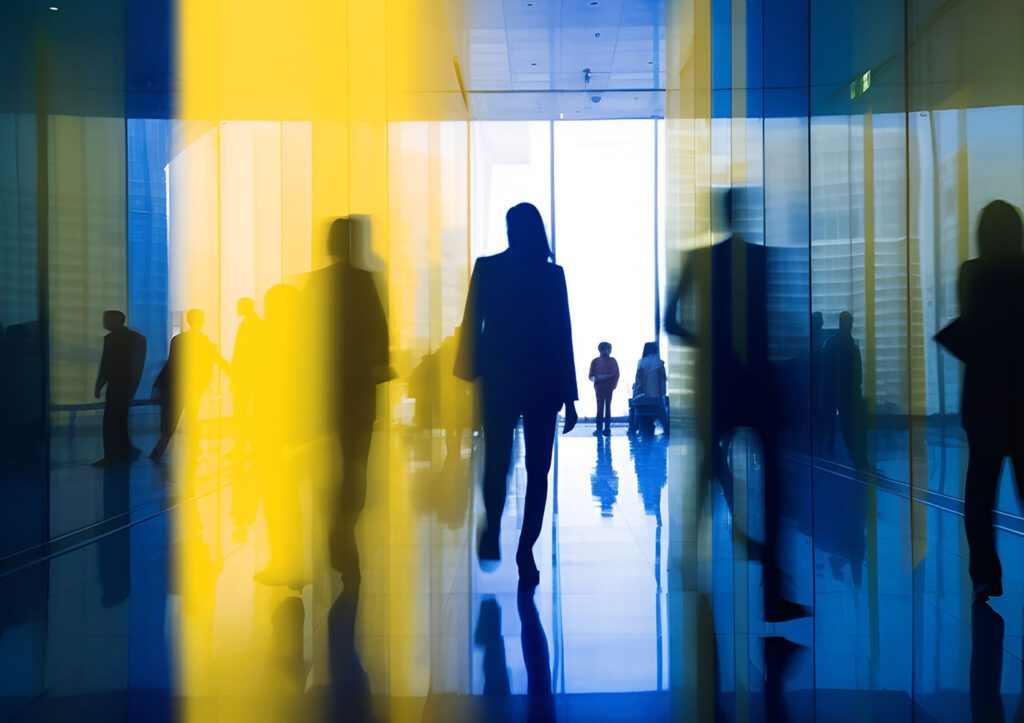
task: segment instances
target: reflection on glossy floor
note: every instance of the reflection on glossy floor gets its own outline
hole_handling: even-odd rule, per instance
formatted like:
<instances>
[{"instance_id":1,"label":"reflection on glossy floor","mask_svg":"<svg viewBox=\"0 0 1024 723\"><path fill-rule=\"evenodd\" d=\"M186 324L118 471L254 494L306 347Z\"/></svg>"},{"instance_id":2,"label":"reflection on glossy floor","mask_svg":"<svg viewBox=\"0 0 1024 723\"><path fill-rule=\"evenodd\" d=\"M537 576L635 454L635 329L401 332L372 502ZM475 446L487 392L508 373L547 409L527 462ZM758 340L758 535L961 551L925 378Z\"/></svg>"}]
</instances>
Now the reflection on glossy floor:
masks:
<instances>
[{"instance_id":1,"label":"reflection on glossy floor","mask_svg":"<svg viewBox=\"0 0 1024 723\"><path fill-rule=\"evenodd\" d=\"M245 491L236 482L218 491L198 477L194 496L174 494L166 470L143 463L106 470L88 505L125 504L125 495L141 482L166 488L170 513L130 512L132 524L106 529L0 576L0 717L13 720L328 719L353 720L683 720L707 714L709 700L725 720L763 720L775 692L784 718L795 720L1011 720L1020 714L1024 676L1024 578L1008 572L1006 596L972 608L961 516L952 508L916 502L914 533L927 555L910 560L909 501L896 484L867 485L825 462L813 467L813 495L793 495L786 532L792 593L815 610L812 618L770 626L758 621L758 563L743 561L741 541L720 493L715 495L710 530L697 530L684 483L691 453L684 441L628 438L619 427L611 439L593 439L587 427L559 440L547 516L537 555L542 581L534 593L518 591L513 555L526 475L517 456L503 530L503 563L482 570L472 551L476 516L465 493L474 462L472 437L438 471L416 465L428 440L405 432L411 473L393 476L368 507L361 531L362 583L345 589L336 573L313 566L302 586L265 586L253 580L269 555L261 512L249 524L239 514ZM175 550L192 534L202 539L206 556L182 579L171 573ZM1001 529L999 542L1007 571L1022 569L1022 536ZM746 484L747 527L757 537L757 483ZM793 456L788 482L807 487L808 463ZM185 596L180 586L198 578L208 583L209 596ZM733 459L747 455L756 477L757 452L734 440ZM199 468L231 461L207 449ZM392 494L391 519L383 520L383 493ZM194 667L182 673L178 656L188 656Z\"/></svg>"}]
</instances>

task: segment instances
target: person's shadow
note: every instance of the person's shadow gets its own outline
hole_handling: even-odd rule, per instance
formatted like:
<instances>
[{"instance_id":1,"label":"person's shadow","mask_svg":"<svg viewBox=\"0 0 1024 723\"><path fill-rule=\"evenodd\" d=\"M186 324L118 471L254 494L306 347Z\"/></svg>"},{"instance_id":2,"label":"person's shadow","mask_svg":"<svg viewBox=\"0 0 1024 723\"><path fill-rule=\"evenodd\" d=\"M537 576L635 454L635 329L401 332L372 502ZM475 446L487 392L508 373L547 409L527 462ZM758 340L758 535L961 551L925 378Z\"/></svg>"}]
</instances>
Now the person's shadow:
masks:
<instances>
[{"instance_id":1,"label":"person's shadow","mask_svg":"<svg viewBox=\"0 0 1024 723\"><path fill-rule=\"evenodd\" d=\"M496 598L487 598L480 602L475 638L476 645L483 648L483 695L480 700L479 720L492 720L523 719L515 703L522 699L513 699L502 628L502 609ZM556 715L551 680L550 656L547 640L534 599L534 589L532 585L520 584L517 593L517 608L521 625L521 642L523 658L527 674L526 720L539 722L555 721Z\"/></svg>"},{"instance_id":2,"label":"person's shadow","mask_svg":"<svg viewBox=\"0 0 1024 723\"><path fill-rule=\"evenodd\" d=\"M359 600L359 586L348 585L345 590L335 601L328 614L330 690L329 702L331 713L330 719L364 723L374 720L369 676L363 666L356 647L356 622Z\"/></svg>"},{"instance_id":3,"label":"person's shadow","mask_svg":"<svg viewBox=\"0 0 1024 723\"><path fill-rule=\"evenodd\" d=\"M1003 618L985 602L976 602L972 605L971 624L972 639L969 678L969 695L972 720L976 722L994 723L1005 720L1001 690L1003 651L1005 624Z\"/></svg>"},{"instance_id":4,"label":"person's shadow","mask_svg":"<svg viewBox=\"0 0 1024 723\"><path fill-rule=\"evenodd\" d=\"M125 601L130 593L130 561L129 534L126 529L101 538L97 544L99 576L102 592L101 600L103 607L108 608ZM104 519L108 520L126 514L129 510L129 488L131 463L126 459L103 468L103 505Z\"/></svg>"},{"instance_id":5,"label":"person's shadow","mask_svg":"<svg viewBox=\"0 0 1024 723\"><path fill-rule=\"evenodd\" d=\"M638 489L646 514L656 518L660 528L662 493L667 482L667 463L668 441L665 436L645 438L630 438L630 454L633 460Z\"/></svg>"},{"instance_id":6,"label":"person's shadow","mask_svg":"<svg viewBox=\"0 0 1024 723\"><path fill-rule=\"evenodd\" d=\"M556 720L556 712L552 688L550 658L547 640L536 605L532 587L520 585L517 594L517 606L520 618L522 651L528 679L528 697L527 720L540 722Z\"/></svg>"},{"instance_id":7,"label":"person's shadow","mask_svg":"<svg viewBox=\"0 0 1024 723\"><path fill-rule=\"evenodd\" d=\"M496 599L488 598L480 602L476 629L474 639L477 646L483 648L483 693L485 697L494 695L505 696L509 695L511 690L504 641L502 634L502 613L500 605Z\"/></svg>"},{"instance_id":8,"label":"person's shadow","mask_svg":"<svg viewBox=\"0 0 1024 723\"><path fill-rule=\"evenodd\" d=\"M619 486L619 476L613 466L610 440L606 437L597 437L597 458L595 467L591 476L591 483L592 495L595 500L600 502L601 517L611 517L613 513L613 508L617 498Z\"/></svg>"}]
</instances>

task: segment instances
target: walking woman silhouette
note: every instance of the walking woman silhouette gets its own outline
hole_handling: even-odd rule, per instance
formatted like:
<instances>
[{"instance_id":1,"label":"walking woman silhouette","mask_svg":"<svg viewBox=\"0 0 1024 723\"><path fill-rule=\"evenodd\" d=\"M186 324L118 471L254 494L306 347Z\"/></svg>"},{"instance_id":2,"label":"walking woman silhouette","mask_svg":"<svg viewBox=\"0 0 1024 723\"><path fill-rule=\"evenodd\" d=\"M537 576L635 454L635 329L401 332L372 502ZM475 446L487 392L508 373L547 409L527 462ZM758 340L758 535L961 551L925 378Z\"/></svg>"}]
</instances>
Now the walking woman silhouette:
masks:
<instances>
[{"instance_id":1,"label":"walking woman silhouette","mask_svg":"<svg viewBox=\"0 0 1024 723\"><path fill-rule=\"evenodd\" d=\"M515 427L520 417L523 421L527 478L525 510L516 558L522 585L537 585L540 576L531 552L542 528L558 410L565 406L564 434L572 430L578 420L574 402L578 399L567 289L563 269L553 262L541 215L533 204L520 203L505 214L509 248L502 253L478 259L473 269L454 372L461 379L481 382L485 453L483 488L487 522L478 546L480 560L500 560L499 536Z\"/></svg>"}]
</instances>

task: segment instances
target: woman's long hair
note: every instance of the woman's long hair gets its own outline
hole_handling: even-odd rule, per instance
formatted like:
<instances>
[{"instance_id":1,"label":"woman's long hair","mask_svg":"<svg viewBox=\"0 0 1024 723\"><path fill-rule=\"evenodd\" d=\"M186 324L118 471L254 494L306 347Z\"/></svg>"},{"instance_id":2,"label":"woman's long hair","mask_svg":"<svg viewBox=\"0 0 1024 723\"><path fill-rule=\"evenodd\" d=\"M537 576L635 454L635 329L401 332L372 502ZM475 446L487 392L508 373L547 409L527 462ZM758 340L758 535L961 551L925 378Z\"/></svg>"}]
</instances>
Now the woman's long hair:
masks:
<instances>
[{"instance_id":1,"label":"woman's long hair","mask_svg":"<svg viewBox=\"0 0 1024 723\"><path fill-rule=\"evenodd\" d=\"M995 200L986 205L981 212L978 225L977 235L980 256L984 258L1002 258L1022 252L1022 239L1024 232L1020 211L1012 205L1002 200Z\"/></svg>"},{"instance_id":2,"label":"woman's long hair","mask_svg":"<svg viewBox=\"0 0 1024 723\"><path fill-rule=\"evenodd\" d=\"M506 215L506 223L509 248L514 255L523 260L538 263L547 262L551 257L551 252L543 221L538 209L532 204L524 202L510 208Z\"/></svg>"}]
</instances>

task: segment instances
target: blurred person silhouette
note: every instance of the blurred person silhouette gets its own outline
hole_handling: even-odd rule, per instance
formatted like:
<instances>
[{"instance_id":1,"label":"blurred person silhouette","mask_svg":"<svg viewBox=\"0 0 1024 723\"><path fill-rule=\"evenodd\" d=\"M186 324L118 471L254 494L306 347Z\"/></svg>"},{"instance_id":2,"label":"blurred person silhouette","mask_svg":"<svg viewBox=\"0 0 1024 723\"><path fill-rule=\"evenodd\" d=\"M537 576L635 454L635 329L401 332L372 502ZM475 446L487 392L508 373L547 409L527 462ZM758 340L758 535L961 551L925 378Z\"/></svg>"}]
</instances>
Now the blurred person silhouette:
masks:
<instances>
[{"instance_id":1,"label":"blurred person silhouette","mask_svg":"<svg viewBox=\"0 0 1024 723\"><path fill-rule=\"evenodd\" d=\"M266 661L265 680L259 681L258 694L264 696L259 705L267 720L309 720L312 711L308 709L309 699L306 693L306 684L309 671L304 655L304 632L306 612L302 596L289 595L279 602L271 614L270 623L271 642Z\"/></svg>"},{"instance_id":2,"label":"blurred person silhouette","mask_svg":"<svg viewBox=\"0 0 1024 723\"><path fill-rule=\"evenodd\" d=\"M139 452L131 443L129 432L129 411L141 378L146 358L146 341L144 336L126 326L126 318L123 312L109 309L103 313L103 326L109 333L104 337L103 350L94 389L95 398L99 398L104 387L106 391L102 428L103 436L104 457L93 464L98 467L108 466L138 456Z\"/></svg>"},{"instance_id":3,"label":"blurred person silhouette","mask_svg":"<svg viewBox=\"0 0 1024 723\"><path fill-rule=\"evenodd\" d=\"M863 469L867 466L867 450L866 405L862 391L863 374L861 353L858 345L852 334L854 316L848 311L842 311L839 316L839 329L824 344L823 358L826 370L824 382L824 412L834 428L836 415L847 451L856 468Z\"/></svg>"},{"instance_id":4,"label":"blurred person silhouette","mask_svg":"<svg viewBox=\"0 0 1024 723\"><path fill-rule=\"evenodd\" d=\"M733 207L742 203L744 198L737 199L739 189L727 189L718 196L717 221L728 236L711 246L689 252L674 294L669 298L665 315L665 329L684 344L696 347L695 418L701 455L697 505L702 512L710 509L711 482L717 478L731 511L733 496L733 478L725 448L736 429L751 428L760 439L763 460L764 530L761 545L749 541L752 554L761 560L765 622L779 622L809 615L807 609L785 597L782 588L779 536L782 514L782 486L778 456L781 410L779 385L768 354L766 247L749 243L733 231ZM696 318L684 322L681 311Z\"/></svg>"},{"instance_id":5,"label":"blurred person silhouette","mask_svg":"<svg viewBox=\"0 0 1024 723\"><path fill-rule=\"evenodd\" d=\"M183 413L190 427L190 439L189 459L194 460L198 454L198 439L193 428L198 420L200 402L212 379L215 365L227 366L214 344L202 330L205 322L205 312L195 308L187 311L186 318L189 329L174 336L171 340L167 359L154 381L153 392L161 407L161 436L150 455L151 460L158 461L162 458L177 428Z\"/></svg>"},{"instance_id":6,"label":"blurred person silhouette","mask_svg":"<svg viewBox=\"0 0 1024 723\"><path fill-rule=\"evenodd\" d=\"M256 313L254 299L244 296L237 301L237 312L241 320L237 330L231 361L231 380L234 414L238 428L237 432L239 436L238 447L243 457L248 452L252 442L252 420L255 395L255 391L260 381L257 372L259 362L258 358L262 320Z\"/></svg>"},{"instance_id":7,"label":"blurred person silhouette","mask_svg":"<svg viewBox=\"0 0 1024 723\"><path fill-rule=\"evenodd\" d=\"M619 477L612 463L611 445L609 440L602 437L597 440L597 460L591 476L591 488L593 498L600 503L601 517L611 517L613 513L613 507L616 501L619 487Z\"/></svg>"},{"instance_id":8,"label":"blurred person silhouette","mask_svg":"<svg viewBox=\"0 0 1024 723\"><path fill-rule=\"evenodd\" d=\"M507 494L507 482L514 433L519 417L523 419L527 481L525 510L516 558L521 582L537 585L539 577L532 550L543 524L558 409L565 406L564 434L572 431L578 419L574 403L578 400L567 289L563 269L553 262L542 217L534 205L520 202L505 214L509 248L502 253L477 259L472 273L455 368L456 376L467 381L481 380L485 451L483 489L487 523L479 538L478 550L480 561L500 560L500 525Z\"/></svg>"},{"instance_id":9,"label":"blurred person silhouette","mask_svg":"<svg viewBox=\"0 0 1024 723\"><path fill-rule=\"evenodd\" d=\"M996 723L1006 720L1001 690L1004 648L1005 622L1003 618L983 600L972 603L971 618L971 650L969 668L969 697L972 720L976 723ZM1023 720L1019 714L1014 720Z\"/></svg>"},{"instance_id":10,"label":"blurred person silhouette","mask_svg":"<svg viewBox=\"0 0 1024 723\"><path fill-rule=\"evenodd\" d=\"M474 430L477 426L472 385L454 376L448 376L443 383L438 379L438 385L443 390L447 387L449 391L441 396L440 410L442 426L445 431L446 445L445 466L460 460L463 435L466 430ZM451 334L443 340L438 352L439 360L438 371L447 375L451 374L456 362L462 331L458 325Z\"/></svg>"},{"instance_id":11,"label":"blurred person silhouette","mask_svg":"<svg viewBox=\"0 0 1024 723\"><path fill-rule=\"evenodd\" d=\"M611 355L612 345L605 341L598 345L599 356L593 359L590 365L588 378L594 384L597 410L596 415L596 427L593 436L611 436L610 426L611 406L612 395L617 385L620 375L619 368L617 362Z\"/></svg>"},{"instance_id":12,"label":"blurred person silhouette","mask_svg":"<svg viewBox=\"0 0 1024 723\"><path fill-rule=\"evenodd\" d=\"M821 311L812 313L810 335L811 413L811 425L813 451L820 452L825 449L829 422L834 429L835 419L835 411L829 413L826 398L826 389L828 377L828 366L826 361L825 346L827 339L824 327L824 316Z\"/></svg>"},{"instance_id":13,"label":"blurred person silhouette","mask_svg":"<svg viewBox=\"0 0 1024 723\"><path fill-rule=\"evenodd\" d=\"M2 386L3 392L0 414L5 421L6 460L15 467L43 465L48 454L44 441L47 435L45 424L46 417L42 394L47 367L43 359L43 328L38 320L8 325L5 331L3 369L6 384Z\"/></svg>"},{"instance_id":14,"label":"blurred person silhouette","mask_svg":"<svg viewBox=\"0 0 1024 723\"><path fill-rule=\"evenodd\" d=\"M658 421L662 425L663 434L668 435L670 430L669 416L665 401L667 394L667 375L664 362L660 359L659 342L647 342L644 346L642 356L638 363L629 408L629 433L650 435L654 434L654 422Z\"/></svg>"},{"instance_id":15,"label":"blurred person silhouette","mask_svg":"<svg viewBox=\"0 0 1024 723\"><path fill-rule=\"evenodd\" d=\"M236 335L231 361L231 381L235 439L235 445L232 454L234 466L234 482L231 513L235 526L235 541L244 540L245 528L254 521L258 504L258 498L252 477L255 434L256 397L260 382L259 370L262 320L256 313L254 299L244 296L237 301L237 312L241 319Z\"/></svg>"},{"instance_id":16,"label":"blurred person silhouette","mask_svg":"<svg viewBox=\"0 0 1024 723\"><path fill-rule=\"evenodd\" d=\"M996 549L992 517L999 475L1004 458L1010 458L1019 495L1024 491L1024 380L1020 377L1024 364L1024 254L1021 249L1024 230L1019 209L999 199L988 204L981 212L977 232L979 257L962 263L957 284L961 316L935 338L964 363L961 415L968 442L969 456L965 485L964 516L970 555L970 572L976 599L983 600L1003 594L1001 565Z\"/></svg>"},{"instance_id":17,"label":"blurred person silhouette","mask_svg":"<svg viewBox=\"0 0 1024 723\"><path fill-rule=\"evenodd\" d=\"M392 375L389 365L389 331L383 305L372 272L355 265L357 253L365 255L367 248L357 248L357 244L369 244L369 231L360 218L335 218L328 229L327 250L334 263L312 274L309 290L322 327L324 354L322 372L326 389L327 423L330 433L337 435L341 452L341 471L332 475L332 508L328 542L331 562L346 583L358 585L360 578L359 556L355 533L356 525L365 506L367 493L367 468L377 408L377 386L389 380Z\"/></svg>"},{"instance_id":18,"label":"blurred person silhouette","mask_svg":"<svg viewBox=\"0 0 1024 723\"><path fill-rule=\"evenodd\" d=\"M476 427L472 384L455 377L453 373L461 329L457 326L453 333L444 339L437 350L425 356L409 376L408 394L415 399L414 425L431 432L437 428L444 429L445 448L441 470L432 469L422 490L426 507L432 510L439 520L453 529L458 529L463 524L470 499L470 462L462 457L463 433ZM424 439L428 446L423 451L423 460L433 465L432 435Z\"/></svg>"},{"instance_id":19,"label":"blurred person silhouette","mask_svg":"<svg viewBox=\"0 0 1024 723\"><path fill-rule=\"evenodd\" d=\"M268 289L264 297L265 318L260 328L258 355L260 362L255 402L257 435L254 456L261 481L260 487L271 558L266 567L253 577L256 581L266 585L285 585L300 590L308 581L304 559L304 541L300 497L300 476L297 470L298 451L303 440L302 411L298 406L304 378L302 364L304 360L301 341L302 295L297 288L286 284L278 284Z\"/></svg>"}]
</instances>

